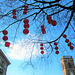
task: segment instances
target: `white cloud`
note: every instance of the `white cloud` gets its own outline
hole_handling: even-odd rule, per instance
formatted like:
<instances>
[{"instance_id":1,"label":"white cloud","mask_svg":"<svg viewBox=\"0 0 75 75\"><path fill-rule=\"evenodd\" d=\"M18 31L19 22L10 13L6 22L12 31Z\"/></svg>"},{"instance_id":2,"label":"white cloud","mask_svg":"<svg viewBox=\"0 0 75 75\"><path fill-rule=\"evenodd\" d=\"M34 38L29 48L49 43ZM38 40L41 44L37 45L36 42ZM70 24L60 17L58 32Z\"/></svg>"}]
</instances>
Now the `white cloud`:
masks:
<instances>
[{"instance_id":1,"label":"white cloud","mask_svg":"<svg viewBox=\"0 0 75 75\"><path fill-rule=\"evenodd\" d=\"M40 52L38 51L40 51L37 46L36 44L32 43L32 41L28 39L25 40L23 39L19 40L18 39L17 43L12 46L9 50L8 52L7 50L7 55L12 59L22 60L27 59L29 59L32 55L32 59L34 57L36 57L40 55Z\"/></svg>"},{"instance_id":2,"label":"white cloud","mask_svg":"<svg viewBox=\"0 0 75 75\"><path fill-rule=\"evenodd\" d=\"M5 43L0 41L0 45L4 45Z\"/></svg>"}]
</instances>

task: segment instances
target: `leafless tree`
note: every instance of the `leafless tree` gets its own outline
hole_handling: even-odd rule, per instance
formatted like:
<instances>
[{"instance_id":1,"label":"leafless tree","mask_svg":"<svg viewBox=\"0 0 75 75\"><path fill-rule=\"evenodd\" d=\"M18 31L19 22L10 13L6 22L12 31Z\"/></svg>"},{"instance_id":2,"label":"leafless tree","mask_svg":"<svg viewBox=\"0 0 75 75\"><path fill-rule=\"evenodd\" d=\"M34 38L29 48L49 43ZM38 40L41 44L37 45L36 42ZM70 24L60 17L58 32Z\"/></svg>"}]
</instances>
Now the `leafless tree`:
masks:
<instances>
[{"instance_id":1,"label":"leafless tree","mask_svg":"<svg viewBox=\"0 0 75 75\"><path fill-rule=\"evenodd\" d=\"M47 53L46 56L49 57L53 51L56 51L55 48L54 42L56 42L59 44L57 45L59 49L58 50L60 54L64 53L64 51L65 51L70 54L71 51L72 51L73 55L75 53L72 50L68 50L69 49L67 45L68 43L66 45L65 40L68 39L69 39L69 44L71 41L71 43L74 48L75 44L75 0L2 0L4 1L0 2L0 28L1 42L2 40L2 36L3 36L2 34L3 30L7 30L9 34L8 37L9 35L9 40L13 41L13 44L17 38L20 38L21 34L23 37L24 33L23 35L24 24L23 22L26 18L27 20L28 18L30 27L29 29L29 33L33 35L33 37L31 36L29 36L29 39L33 41L34 44L40 45L40 43L43 43L44 45L44 49L46 52ZM54 25L48 23L47 16L51 16L52 20L55 20L57 22L56 26L52 26ZM46 33L44 34L42 34L41 27L43 25L44 25ZM16 11L16 17L18 18L13 19L13 12L14 8ZM28 7L25 13L23 13L25 9L25 6L29 6ZM65 34L67 35L67 38L63 38L64 33ZM27 36L29 35L24 35L26 36ZM38 38L35 38L36 37ZM31 63L31 60L30 61Z\"/></svg>"}]
</instances>

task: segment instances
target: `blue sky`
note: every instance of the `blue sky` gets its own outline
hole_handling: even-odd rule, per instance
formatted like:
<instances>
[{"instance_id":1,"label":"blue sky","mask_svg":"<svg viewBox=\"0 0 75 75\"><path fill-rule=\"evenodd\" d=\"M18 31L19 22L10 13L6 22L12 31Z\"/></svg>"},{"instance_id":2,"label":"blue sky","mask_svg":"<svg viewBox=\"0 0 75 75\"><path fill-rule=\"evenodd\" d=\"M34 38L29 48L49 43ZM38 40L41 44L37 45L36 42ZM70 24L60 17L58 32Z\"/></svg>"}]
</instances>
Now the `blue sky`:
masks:
<instances>
[{"instance_id":1,"label":"blue sky","mask_svg":"<svg viewBox=\"0 0 75 75\"><path fill-rule=\"evenodd\" d=\"M7 70L7 75L10 75L11 74L11 75L14 75L15 74L15 75L48 75L49 74L55 75L56 74L64 75L62 74L61 61L60 61L61 58L60 59L58 59L59 56L56 56L54 55L54 56L52 55L53 57L50 57L50 59L44 59L43 57L42 59L35 59L34 62L32 60L34 67L31 66L31 65L25 65L25 63L23 63L24 61L20 61L20 60L18 61L18 60L10 60L12 62L11 65L8 67L8 70ZM23 63L23 67L21 65ZM58 57L56 58L56 57ZM24 65L25 65L25 66Z\"/></svg>"},{"instance_id":2,"label":"blue sky","mask_svg":"<svg viewBox=\"0 0 75 75\"><path fill-rule=\"evenodd\" d=\"M55 50L54 48L53 51L49 57L49 55L51 51L51 47L48 46L51 46L47 43L45 42L49 41L49 42L53 40L59 36L62 32L66 26L67 23L70 17L71 13L71 11L68 12L68 14L66 9L65 11L61 12L58 18L58 14L57 14L53 16L52 15L52 19L57 21L57 25L54 27L48 23L46 19L47 15L40 13L39 16L38 15L34 21L33 22L34 15L26 19L29 19L29 24L30 26L29 31L30 31L28 35L24 35L23 33L24 25L23 20L19 21L12 25L8 28L7 27L8 34L9 35L7 35L11 44L9 48L6 48L4 45L5 42L2 39L3 35L4 34L0 33L0 46L2 50L5 54L9 60L11 64L8 67L7 71L7 75L63 75L62 71L61 60L62 56L64 56L68 55L73 57L73 58L75 62L75 51L74 53L75 48L73 51L69 49L69 48L65 42L65 40L62 36L57 42L59 42L58 46L59 48L59 54L57 55L55 54ZM11 1L6 1L2 4L4 5L0 4L0 5L2 12L0 12L2 15L7 13L8 12L10 13L7 17L1 18L0 19L1 20L0 25L0 31L1 31L9 25L14 22L21 19L22 18L24 18L28 16L34 12L38 12L40 10L28 10L27 14L28 15L23 15L23 9L22 11L19 7L17 10L17 18L16 20L12 19L12 12L11 10L15 9L20 6L24 5L24 3L20 2L18 0L16 1L11 3ZM72 26L69 26L69 27L65 33L69 39L72 43L75 43L74 34L75 36L74 30L73 32L72 25L74 28L73 18L71 22ZM44 50L45 52L42 56L40 53L40 43L43 42L44 44ZM43 34L42 35L40 26L43 25L44 25L46 29L47 34ZM54 7L53 9L45 10L48 14L48 15L53 13L55 11ZM32 3L33 2L32 0L28 0L27 4L28 3ZM34 8L33 6L29 6L29 8L28 9ZM72 1L70 0L66 0L65 4L69 2L67 1ZM64 0L62 4L62 1L59 3L64 5ZM53 49L54 47L55 47L52 42ZM67 14L68 17L67 18L65 14ZM40 7L42 6L40 3ZM73 4L71 3L72 4L67 4L69 5ZM12 7L10 6L11 4L12 6ZM39 41L42 40L44 41ZM37 43L32 43L35 42ZM47 0L49 1L51 0ZM1 3L1 0L0 1Z\"/></svg>"},{"instance_id":3,"label":"blue sky","mask_svg":"<svg viewBox=\"0 0 75 75\"><path fill-rule=\"evenodd\" d=\"M7 75L10 75L11 74L11 75L14 75L15 74L15 75L49 75L50 74L50 75L55 75L56 74L56 75L59 74L59 75L63 75L63 73L62 73L62 67L61 67L61 58L63 57L60 54L59 55L55 55L55 53L52 53L52 55L48 59L47 58L44 58L42 57L41 60L40 57L32 60L32 64L33 64L33 66L29 65L28 62L29 62L29 60L27 62L26 61L22 61L22 60L15 60L14 59L12 60L12 59L10 59L8 56L9 59L11 63L11 65L10 64L7 71ZM27 64L26 66L25 64ZM74 58L74 57L73 57ZM74 59L75 60L75 59ZM34 67L33 67L34 66Z\"/></svg>"}]
</instances>

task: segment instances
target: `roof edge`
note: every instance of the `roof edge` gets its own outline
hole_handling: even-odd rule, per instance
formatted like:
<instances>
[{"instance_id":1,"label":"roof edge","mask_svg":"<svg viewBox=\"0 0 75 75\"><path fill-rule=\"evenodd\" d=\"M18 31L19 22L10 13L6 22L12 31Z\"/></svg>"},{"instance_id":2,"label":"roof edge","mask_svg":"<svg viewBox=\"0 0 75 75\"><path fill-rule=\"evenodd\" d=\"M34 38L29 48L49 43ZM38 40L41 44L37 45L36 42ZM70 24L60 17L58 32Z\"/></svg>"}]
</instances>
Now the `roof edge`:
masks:
<instances>
[{"instance_id":1,"label":"roof edge","mask_svg":"<svg viewBox=\"0 0 75 75\"><path fill-rule=\"evenodd\" d=\"M1 49L0 48L0 52L6 61L7 61L8 65L12 64L10 62L5 55Z\"/></svg>"}]
</instances>

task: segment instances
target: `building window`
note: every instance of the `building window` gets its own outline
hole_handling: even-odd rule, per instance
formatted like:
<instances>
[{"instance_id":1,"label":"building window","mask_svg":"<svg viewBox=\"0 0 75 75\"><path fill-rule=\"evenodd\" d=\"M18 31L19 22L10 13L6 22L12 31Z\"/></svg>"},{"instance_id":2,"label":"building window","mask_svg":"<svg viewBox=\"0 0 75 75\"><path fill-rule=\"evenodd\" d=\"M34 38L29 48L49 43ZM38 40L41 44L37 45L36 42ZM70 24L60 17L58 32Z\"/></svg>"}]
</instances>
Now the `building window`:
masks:
<instances>
[{"instance_id":1,"label":"building window","mask_svg":"<svg viewBox=\"0 0 75 75\"><path fill-rule=\"evenodd\" d=\"M68 63L68 67L71 68L72 68L72 67L71 63Z\"/></svg>"},{"instance_id":2,"label":"building window","mask_svg":"<svg viewBox=\"0 0 75 75\"><path fill-rule=\"evenodd\" d=\"M62 69L64 70L64 65L62 65Z\"/></svg>"},{"instance_id":3,"label":"building window","mask_svg":"<svg viewBox=\"0 0 75 75\"><path fill-rule=\"evenodd\" d=\"M0 75L3 75L3 69L0 68Z\"/></svg>"},{"instance_id":4,"label":"building window","mask_svg":"<svg viewBox=\"0 0 75 75\"><path fill-rule=\"evenodd\" d=\"M73 75L73 72L70 72L70 75Z\"/></svg>"}]
</instances>

